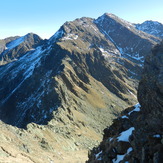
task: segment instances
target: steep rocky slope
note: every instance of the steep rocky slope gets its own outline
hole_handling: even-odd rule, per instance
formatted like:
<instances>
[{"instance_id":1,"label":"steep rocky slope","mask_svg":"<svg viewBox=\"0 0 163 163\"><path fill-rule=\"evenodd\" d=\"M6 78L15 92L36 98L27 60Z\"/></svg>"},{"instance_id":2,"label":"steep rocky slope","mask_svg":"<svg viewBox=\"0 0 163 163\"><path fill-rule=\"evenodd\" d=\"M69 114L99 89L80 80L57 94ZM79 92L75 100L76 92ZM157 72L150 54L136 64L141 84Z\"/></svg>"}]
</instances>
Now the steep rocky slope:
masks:
<instances>
[{"instance_id":1,"label":"steep rocky slope","mask_svg":"<svg viewBox=\"0 0 163 163\"><path fill-rule=\"evenodd\" d=\"M133 163L146 162L161 163L163 159L163 113L163 93L162 89L163 87L162 83L163 79L162 76L163 68L163 41L160 45L156 45L151 54L146 57L143 75L141 80L139 84L138 95L138 99L140 103L133 108L128 108L127 110L123 111L121 116L117 119L115 119L112 125L104 130L104 136L103 141L99 147L93 149L92 153L90 153L88 162L105 162L109 163L116 162L128 162Z\"/></svg>"},{"instance_id":2,"label":"steep rocky slope","mask_svg":"<svg viewBox=\"0 0 163 163\"><path fill-rule=\"evenodd\" d=\"M38 41L38 46L34 43L34 49L25 51L22 53L16 53L17 60L0 67L0 85L4 87L0 87L0 119L5 123L22 128L27 128L27 131L6 125L2 123L2 130L8 129L8 135L13 134L21 140L20 145L26 144L25 139L21 137L25 131L28 142L36 141L38 149L37 151L34 150L32 158L39 159L38 153L42 153L39 143L42 139L46 139L46 142L52 142L51 137L55 137L61 145L61 150L84 150L89 149L96 145L102 136L102 131L106 126L111 124L113 119L118 116L123 109L137 102L136 95L138 83L142 69L144 58L148 53L153 45L160 41L160 39L137 30L127 22L111 14L105 14L96 20L89 18L85 18L77 19L71 22L67 22L60 28L56 34L46 41ZM10 140L9 144L14 144L13 150L19 151L17 148L19 141ZM58 149L53 143L51 153ZM9 140L8 136L2 133L2 137L7 137L4 139ZM29 125L33 128L27 134ZM41 134L38 139L35 130ZM25 149L20 148L20 153ZM11 51L15 48L20 46L14 46ZM62 140L66 144L61 144ZM6 144L2 142L4 148ZM4 51L3 55L8 53ZM44 157L47 154L43 153ZM29 124L33 122L36 124ZM46 130L47 134L43 131Z\"/></svg>"},{"instance_id":3,"label":"steep rocky slope","mask_svg":"<svg viewBox=\"0 0 163 163\"><path fill-rule=\"evenodd\" d=\"M41 38L37 35L32 33L30 33L26 35L21 37L10 37L3 40L0 40L0 65L3 65L10 62L14 61L22 56L27 52L34 49L35 48L40 44L43 42Z\"/></svg>"}]
</instances>

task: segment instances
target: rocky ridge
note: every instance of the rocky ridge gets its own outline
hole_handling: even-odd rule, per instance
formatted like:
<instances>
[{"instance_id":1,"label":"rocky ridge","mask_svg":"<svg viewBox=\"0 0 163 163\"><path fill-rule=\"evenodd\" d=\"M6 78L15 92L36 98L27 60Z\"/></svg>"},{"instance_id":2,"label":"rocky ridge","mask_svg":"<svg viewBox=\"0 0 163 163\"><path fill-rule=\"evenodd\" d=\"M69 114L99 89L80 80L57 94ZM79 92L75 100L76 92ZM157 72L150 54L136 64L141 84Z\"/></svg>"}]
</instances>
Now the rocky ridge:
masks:
<instances>
[{"instance_id":1,"label":"rocky ridge","mask_svg":"<svg viewBox=\"0 0 163 163\"><path fill-rule=\"evenodd\" d=\"M142 78L139 84L138 95L138 99L140 103L133 108L132 107L122 112L121 116L117 119L114 120L112 125L104 130L104 135L103 140L99 147L93 149L92 153L90 153L88 162L96 162L119 163L128 162L133 163L146 162L161 163L163 159L162 155L163 151L163 125L162 106L163 102L162 95L162 81L163 49L163 42L159 45L155 46L151 54L146 57L144 69L143 73Z\"/></svg>"}]
</instances>

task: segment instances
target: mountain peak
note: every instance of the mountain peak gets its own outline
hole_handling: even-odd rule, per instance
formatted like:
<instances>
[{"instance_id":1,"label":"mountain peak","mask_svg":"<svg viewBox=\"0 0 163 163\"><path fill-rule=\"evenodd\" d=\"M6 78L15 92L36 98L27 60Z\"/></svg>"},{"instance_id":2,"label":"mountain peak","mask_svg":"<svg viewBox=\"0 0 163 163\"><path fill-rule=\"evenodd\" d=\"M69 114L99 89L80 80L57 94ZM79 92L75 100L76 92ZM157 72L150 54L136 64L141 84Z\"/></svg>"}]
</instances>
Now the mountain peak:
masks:
<instances>
[{"instance_id":1,"label":"mountain peak","mask_svg":"<svg viewBox=\"0 0 163 163\"><path fill-rule=\"evenodd\" d=\"M135 30L135 28L133 24L115 15L111 13L106 13L96 19L95 22L95 23L100 24L102 24L105 20L105 24L106 23L111 25L120 24L124 27L128 28L129 29Z\"/></svg>"},{"instance_id":2,"label":"mountain peak","mask_svg":"<svg viewBox=\"0 0 163 163\"><path fill-rule=\"evenodd\" d=\"M4 42L2 50L0 50L0 65L3 65L16 60L18 58L23 55L27 52L39 45L42 41L41 36L40 38L37 34L31 33L29 33L24 36L18 37L13 37L5 39Z\"/></svg>"},{"instance_id":3,"label":"mountain peak","mask_svg":"<svg viewBox=\"0 0 163 163\"><path fill-rule=\"evenodd\" d=\"M111 13L104 13L103 16L112 17L113 18L117 18L117 16Z\"/></svg>"},{"instance_id":4,"label":"mountain peak","mask_svg":"<svg viewBox=\"0 0 163 163\"><path fill-rule=\"evenodd\" d=\"M34 44L35 41L35 45L36 44L42 40L42 38L36 34L34 33L30 33L26 34L25 36L23 36L25 41L30 42L28 43Z\"/></svg>"},{"instance_id":5,"label":"mountain peak","mask_svg":"<svg viewBox=\"0 0 163 163\"><path fill-rule=\"evenodd\" d=\"M159 37L163 39L163 24L157 21L148 20L146 21L141 24L136 24L135 27L139 30L143 31L149 34L153 35L157 37Z\"/></svg>"},{"instance_id":6,"label":"mountain peak","mask_svg":"<svg viewBox=\"0 0 163 163\"><path fill-rule=\"evenodd\" d=\"M145 21L141 24L146 25L150 25L148 26L153 25L163 25L163 24L157 21L156 21L149 20Z\"/></svg>"}]
</instances>

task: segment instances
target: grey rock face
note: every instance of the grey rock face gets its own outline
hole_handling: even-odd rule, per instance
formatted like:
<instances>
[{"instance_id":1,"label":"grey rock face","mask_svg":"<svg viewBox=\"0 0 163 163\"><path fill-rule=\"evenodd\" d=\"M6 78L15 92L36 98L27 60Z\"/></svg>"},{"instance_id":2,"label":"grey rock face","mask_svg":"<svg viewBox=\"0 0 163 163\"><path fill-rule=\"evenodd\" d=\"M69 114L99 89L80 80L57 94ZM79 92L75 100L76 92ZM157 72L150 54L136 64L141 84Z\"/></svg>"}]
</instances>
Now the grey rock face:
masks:
<instances>
[{"instance_id":1,"label":"grey rock face","mask_svg":"<svg viewBox=\"0 0 163 163\"><path fill-rule=\"evenodd\" d=\"M142 106L142 111L144 112L150 127L150 124L153 129L155 128L154 126L156 125L162 128L161 126L163 125L162 120L161 114L163 110L163 66L163 43L161 43L161 45L156 46L152 51L152 53L148 56L147 57L145 61L144 73L143 74L142 79L140 82L138 92L138 99L140 103Z\"/></svg>"}]
</instances>

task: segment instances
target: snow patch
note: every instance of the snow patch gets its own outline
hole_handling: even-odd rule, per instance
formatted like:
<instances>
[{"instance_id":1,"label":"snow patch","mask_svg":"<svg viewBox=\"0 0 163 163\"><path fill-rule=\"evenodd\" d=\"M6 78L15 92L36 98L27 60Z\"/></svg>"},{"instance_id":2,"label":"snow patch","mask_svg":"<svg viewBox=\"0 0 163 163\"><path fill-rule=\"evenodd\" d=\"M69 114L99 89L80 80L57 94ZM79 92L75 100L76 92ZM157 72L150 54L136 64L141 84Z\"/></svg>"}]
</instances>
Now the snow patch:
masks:
<instances>
[{"instance_id":1,"label":"snow patch","mask_svg":"<svg viewBox=\"0 0 163 163\"><path fill-rule=\"evenodd\" d=\"M136 29L138 29L140 31L146 32L146 33L157 36L157 37L162 36L163 36L162 32L163 28L163 24L160 23L156 21L146 21L141 24L137 24L135 25Z\"/></svg>"},{"instance_id":2,"label":"snow patch","mask_svg":"<svg viewBox=\"0 0 163 163\"><path fill-rule=\"evenodd\" d=\"M141 105L138 103L134 106L136 108L134 109L128 113L129 116L132 112L136 111L134 112L139 112L140 110Z\"/></svg>"},{"instance_id":3,"label":"snow patch","mask_svg":"<svg viewBox=\"0 0 163 163\"><path fill-rule=\"evenodd\" d=\"M130 142L129 141L129 137L132 133L133 130L135 130L134 127L129 128L128 130L121 132L119 137L117 137L118 141Z\"/></svg>"},{"instance_id":4,"label":"snow patch","mask_svg":"<svg viewBox=\"0 0 163 163\"><path fill-rule=\"evenodd\" d=\"M137 52L137 54L131 54L133 55L126 53L122 53L125 55L131 58L141 62L144 62L144 56L140 56Z\"/></svg>"},{"instance_id":5,"label":"snow patch","mask_svg":"<svg viewBox=\"0 0 163 163\"><path fill-rule=\"evenodd\" d=\"M133 97L137 99L137 95L136 97L129 89L128 91Z\"/></svg>"},{"instance_id":6,"label":"snow patch","mask_svg":"<svg viewBox=\"0 0 163 163\"><path fill-rule=\"evenodd\" d=\"M97 161L98 160L102 160L101 156L102 152L101 150L99 153L95 155Z\"/></svg>"},{"instance_id":7,"label":"snow patch","mask_svg":"<svg viewBox=\"0 0 163 163\"><path fill-rule=\"evenodd\" d=\"M105 14L103 15L94 21L94 22L98 24L98 23L101 24L105 18Z\"/></svg>"},{"instance_id":8,"label":"snow patch","mask_svg":"<svg viewBox=\"0 0 163 163\"><path fill-rule=\"evenodd\" d=\"M160 138L162 137L158 134L152 136L155 138Z\"/></svg>"},{"instance_id":9,"label":"snow patch","mask_svg":"<svg viewBox=\"0 0 163 163\"><path fill-rule=\"evenodd\" d=\"M78 35L72 34L67 34L66 36L61 39L64 40L76 40L78 37Z\"/></svg>"},{"instance_id":10,"label":"snow patch","mask_svg":"<svg viewBox=\"0 0 163 163\"><path fill-rule=\"evenodd\" d=\"M125 118L128 119L128 117L127 116L123 116L120 118L125 119Z\"/></svg>"},{"instance_id":11,"label":"snow patch","mask_svg":"<svg viewBox=\"0 0 163 163\"><path fill-rule=\"evenodd\" d=\"M109 53L102 48L99 48L102 53L102 54L106 59L108 57Z\"/></svg>"},{"instance_id":12,"label":"snow patch","mask_svg":"<svg viewBox=\"0 0 163 163\"><path fill-rule=\"evenodd\" d=\"M6 69L3 73L2 71L2 76L0 77L3 77L4 76L6 71L10 69L11 69L10 72L11 76L10 77L11 80L15 78L15 77L19 75L19 72L24 71L22 80L12 91L2 102L3 103L5 103L19 87L23 84L26 79L30 77L33 73L35 68L38 66L39 66L39 62L42 55L41 54L46 50L42 51L41 47L39 47L33 52L34 51L30 51L25 55L18 60L16 64L18 65L16 69L12 69L12 65L13 67L15 63L13 62L7 65Z\"/></svg>"},{"instance_id":13,"label":"snow patch","mask_svg":"<svg viewBox=\"0 0 163 163\"><path fill-rule=\"evenodd\" d=\"M110 138L107 140L111 142L111 141L114 139L110 137Z\"/></svg>"},{"instance_id":14,"label":"snow patch","mask_svg":"<svg viewBox=\"0 0 163 163\"><path fill-rule=\"evenodd\" d=\"M128 114L129 115L134 112L139 112L140 110L141 105L138 103L137 104L133 106L136 107L126 115L120 117L123 118L128 118Z\"/></svg>"},{"instance_id":15,"label":"snow patch","mask_svg":"<svg viewBox=\"0 0 163 163\"><path fill-rule=\"evenodd\" d=\"M111 54L111 56L119 54L119 51L116 49L110 50L108 51L104 50L101 46L99 49L101 52L105 59L109 57Z\"/></svg>"},{"instance_id":16,"label":"snow patch","mask_svg":"<svg viewBox=\"0 0 163 163\"><path fill-rule=\"evenodd\" d=\"M114 163L118 163L123 160L125 156L131 152L133 150L131 146L127 151L127 153L123 155L117 155L117 158L112 160L113 162Z\"/></svg>"}]
</instances>

